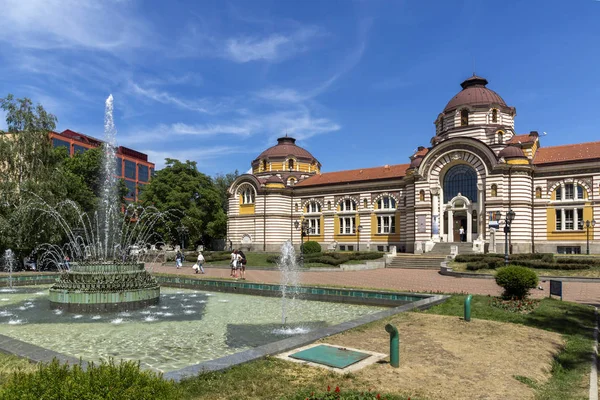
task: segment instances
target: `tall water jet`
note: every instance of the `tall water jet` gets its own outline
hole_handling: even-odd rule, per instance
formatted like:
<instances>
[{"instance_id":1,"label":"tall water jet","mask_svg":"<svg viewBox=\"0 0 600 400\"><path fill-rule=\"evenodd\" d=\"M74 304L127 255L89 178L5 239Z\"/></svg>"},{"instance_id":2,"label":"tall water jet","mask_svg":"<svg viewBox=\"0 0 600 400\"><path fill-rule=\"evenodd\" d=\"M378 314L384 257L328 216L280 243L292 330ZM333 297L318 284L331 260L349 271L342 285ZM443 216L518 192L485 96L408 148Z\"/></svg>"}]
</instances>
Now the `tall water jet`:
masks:
<instances>
[{"instance_id":1,"label":"tall water jet","mask_svg":"<svg viewBox=\"0 0 600 400\"><path fill-rule=\"evenodd\" d=\"M291 241L285 241L281 247L281 254L278 263L278 268L280 272L280 284L282 296L282 325L286 325L287 313L289 303L293 301L297 293L297 289L299 282L299 267L296 260L295 250Z\"/></svg>"},{"instance_id":2,"label":"tall water jet","mask_svg":"<svg viewBox=\"0 0 600 400\"><path fill-rule=\"evenodd\" d=\"M62 273L56 283L50 290L49 300L52 308L91 312L121 310L128 310L158 303L160 295L160 288L157 282L146 270L143 263L137 262L141 249L145 249L149 238L154 235L153 226L162 218L164 214L137 207L124 207L124 215L117 194L116 161L116 130L113 118L113 98L111 94L106 100L104 121L105 139L102 164L103 172L99 210L92 218L81 212L75 203L71 201L59 205L58 209L70 209L76 211L77 228L72 228L68 219L55 208L49 207L46 202L40 207L56 219L68 237L68 243L63 247L48 245L45 254L55 258L62 258L57 264L61 266ZM67 256L73 262L66 262Z\"/></svg>"},{"instance_id":3,"label":"tall water jet","mask_svg":"<svg viewBox=\"0 0 600 400\"><path fill-rule=\"evenodd\" d=\"M106 260L110 258L110 249L114 247L114 243L110 239L114 240L111 217L114 211L114 208L118 206L118 200L116 191L117 181L115 176L116 170L116 130L113 117L113 97L111 93L105 101L105 114L104 123L105 143L103 147L103 159L102 161L103 171L101 191L101 203L100 212L104 214L99 216L101 225L99 229L103 232L104 236L103 240L104 246L103 258Z\"/></svg>"},{"instance_id":4,"label":"tall water jet","mask_svg":"<svg viewBox=\"0 0 600 400\"><path fill-rule=\"evenodd\" d=\"M13 251L10 249L6 249L3 256L3 262L4 268L6 271L7 269L9 274L8 285L11 290L13 289L13 279L12 275L14 266L15 264L15 260Z\"/></svg>"}]
</instances>

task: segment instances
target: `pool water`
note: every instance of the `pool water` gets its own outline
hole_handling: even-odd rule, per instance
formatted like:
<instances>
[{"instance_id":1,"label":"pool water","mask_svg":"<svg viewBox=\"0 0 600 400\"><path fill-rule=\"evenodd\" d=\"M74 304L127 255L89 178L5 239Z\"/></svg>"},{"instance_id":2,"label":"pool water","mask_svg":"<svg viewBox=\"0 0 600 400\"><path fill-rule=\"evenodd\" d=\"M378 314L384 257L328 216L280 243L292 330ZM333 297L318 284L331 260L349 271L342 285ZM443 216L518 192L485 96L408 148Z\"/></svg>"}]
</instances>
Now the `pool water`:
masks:
<instances>
[{"instance_id":1,"label":"pool water","mask_svg":"<svg viewBox=\"0 0 600 400\"><path fill-rule=\"evenodd\" d=\"M49 309L47 286L19 287L13 291L3 290L0 294L0 334L88 361L97 361L110 358L140 361L143 367L165 372L239 352L247 349L326 326L334 325L386 309L379 307L301 300L294 300L286 304L286 324L282 325L282 302L280 298L168 288L161 288L160 304L142 310L97 314L78 314Z\"/></svg>"}]
</instances>

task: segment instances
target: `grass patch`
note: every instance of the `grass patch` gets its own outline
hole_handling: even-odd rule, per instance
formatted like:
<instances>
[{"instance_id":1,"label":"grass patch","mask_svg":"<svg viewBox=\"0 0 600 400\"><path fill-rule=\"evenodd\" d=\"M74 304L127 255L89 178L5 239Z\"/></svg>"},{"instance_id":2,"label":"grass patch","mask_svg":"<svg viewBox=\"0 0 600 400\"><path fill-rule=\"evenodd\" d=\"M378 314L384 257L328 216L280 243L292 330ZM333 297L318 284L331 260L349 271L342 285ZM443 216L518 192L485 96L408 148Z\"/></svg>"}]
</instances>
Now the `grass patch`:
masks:
<instances>
[{"instance_id":1,"label":"grass patch","mask_svg":"<svg viewBox=\"0 0 600 400\"><path fill-rule=\"evenodd\" d=\"M595 321L594 310L588 306L546 298L541 300L540 305L532 312L528 314L510 312L491 306L492 298L488 296L474 296L471 303L472 309L471 317L481 319L520 324L562 334L565 341L565 345L562 351L554 357L549 381L539 387L537 391L537 398L542 399L555 400L562 399L585 398L588 390L588 384L587 380L590 367L592 340L592 331ZM465 297L457 294L444 303L436 306L425 312L446 315L462 316Z\"/></svg>"},{"instance_id":2,"label":"grass patch","mask_svg":"<svg viewBox=\"0 0 600 400\"><path fill-rule=\"evenodd\" d=\"M0 353L0 385L4 383L9 376L14 372L19 371L28 372L32 372L36 370L36 365L23 358L18 357L4 353Z\"/></svg>"},{"instance_id":3,"label":"grass patch","mask_svg":"<svg viewBox=\"0 0 600 400\"><path fill-rule=\"evenodd\" d=\"M582 270L571 270L549 269L533 269L539 276L571 277L600 278L600 267L592 266L588 269ZM495 275L496 269L491 269L467 270L467 263L461 262L451 262L450 267L456 272L461 272L481 274Z\"/></svg>"}]
</instances>

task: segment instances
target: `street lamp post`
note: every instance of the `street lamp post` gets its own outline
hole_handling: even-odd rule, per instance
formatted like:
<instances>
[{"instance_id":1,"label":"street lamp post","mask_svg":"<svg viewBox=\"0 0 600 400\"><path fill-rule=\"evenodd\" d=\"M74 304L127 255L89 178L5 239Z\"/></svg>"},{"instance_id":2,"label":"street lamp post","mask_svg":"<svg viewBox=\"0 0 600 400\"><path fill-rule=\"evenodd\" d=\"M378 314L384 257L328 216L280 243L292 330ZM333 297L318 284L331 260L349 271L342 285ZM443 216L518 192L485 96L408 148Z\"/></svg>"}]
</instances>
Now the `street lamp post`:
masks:
<instances>
[{"instance_id":1,"label":"street lamp post","mask_svg":"<svg viewBox=\"0 0 600 400\"><path fill-rule=\"evenodd\" d=\"M180 236L182 251L183 252L185 248L185 236L186 236L188 232L188 228L182 225L178 227L177 230Z\"/></svg>"},{"instance_id":2,"label":"street lamp post","mask_svg":"<svg viewBox=\"0 0 600 400\"><path fill-rule=\"evenodd\" d=\"M587 243L586 250L586 254L588 255L590 254L589 239L589 233L590 227L595 227L596 223L596 221L594 220L587 220L585 221L586 231L586 239Z\"/></svg>"},{"instance_id":3,"label":"street lamp post","mask_svg":"<svg viewBox=\"0 0 600 400\"><path fill-rule=\"evenodd\" d=\"M303 242L304 235L305 236L309 234L309 224L308 220L303 220L301 224L297 221L293 222L296 229L300 228L301 230L301 245L300 249L301 253L300 256L300 260L301 266L304 266Z\"/></svg>"},{"instance_id":4,"label":"street lamp post","mask_svg":"<svg viewBox=\"0 0 600 400\"><path fill-rule=\"evenodd\" d=\"M362 230L362 225L359 225L357 228L357 252L361 251L360 250L360 233Z\"/></svg>"},{"instance_id":5,"label":"street lamp post","mask_svg":"<svg viewBox=\"0 0 600 400\"><path fill-rule=\"evenodd\" d=\"M508 234L509 234L511 229L511 225L514 219L516 214L515 213L511 208L507 213L505 217L505 224L504 228L505 238L505 265L509 265L509 255ZM501 212L498 212L497 217L498 221L500 220L502 216Z\"/></svg>"}]
</instances>

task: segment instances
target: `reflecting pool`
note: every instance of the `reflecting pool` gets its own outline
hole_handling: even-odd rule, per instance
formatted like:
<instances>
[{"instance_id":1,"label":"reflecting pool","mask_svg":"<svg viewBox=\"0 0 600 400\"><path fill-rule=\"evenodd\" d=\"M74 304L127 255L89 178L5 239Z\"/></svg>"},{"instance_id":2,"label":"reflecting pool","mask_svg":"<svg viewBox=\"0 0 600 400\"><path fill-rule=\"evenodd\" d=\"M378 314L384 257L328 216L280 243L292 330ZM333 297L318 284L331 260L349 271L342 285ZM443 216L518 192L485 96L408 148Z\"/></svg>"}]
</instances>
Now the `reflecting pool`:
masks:
<instances>
[{"instance_id":1,"label":"reflecting pool","mask_svg":"<svg viewBox=\"0 0 600 400\"><path fill-rule=\"evenodd\" d=\"M48 298L48 286L19 287L12 291L7 290L0 292L0 333L7 336L88 361L96 361L110 358L140 361L143 367L166 372L235 353L254 347L322 327L334 325L386 309L379 307L301 300L294 300L286 306L286 325L281 324L281 298L267 297L162 287L159 305L136 311L95 314L80 314L50 309Z\"/></svg>"}]
</instances>

